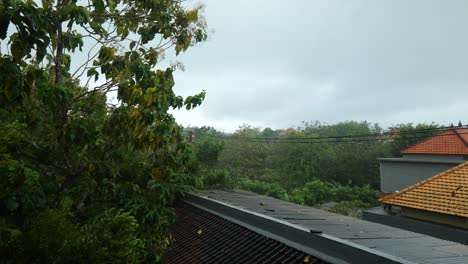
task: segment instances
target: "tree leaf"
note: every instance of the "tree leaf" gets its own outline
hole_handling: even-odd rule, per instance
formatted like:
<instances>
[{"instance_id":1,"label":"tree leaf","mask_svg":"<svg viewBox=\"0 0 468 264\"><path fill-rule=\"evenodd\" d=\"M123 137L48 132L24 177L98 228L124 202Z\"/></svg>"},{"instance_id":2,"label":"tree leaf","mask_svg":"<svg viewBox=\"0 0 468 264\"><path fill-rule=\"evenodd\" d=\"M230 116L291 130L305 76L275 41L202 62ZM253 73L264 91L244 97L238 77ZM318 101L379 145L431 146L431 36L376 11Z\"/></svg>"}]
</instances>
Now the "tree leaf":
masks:
<instances>
[{"instance_id":1,"label":"tree leaf","mask_svg":"<svg viewBox=\"0 0 468 264\"><path fill-rule=\"evenodd\" d=\"M103 1L101 0L92 0L92 2L96 12L99 13L104 13L105 11L105 5Z\"/></svg>"}]
</instances>

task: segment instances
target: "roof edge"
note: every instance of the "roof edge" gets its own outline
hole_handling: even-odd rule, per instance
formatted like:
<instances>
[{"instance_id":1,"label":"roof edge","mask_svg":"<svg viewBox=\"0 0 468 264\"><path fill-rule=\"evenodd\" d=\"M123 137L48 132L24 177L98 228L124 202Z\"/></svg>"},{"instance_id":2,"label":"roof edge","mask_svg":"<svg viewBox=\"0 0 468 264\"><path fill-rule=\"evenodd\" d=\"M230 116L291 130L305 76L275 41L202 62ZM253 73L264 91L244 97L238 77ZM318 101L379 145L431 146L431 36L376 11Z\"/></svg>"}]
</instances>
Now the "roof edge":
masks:
<instances>
[{"instance_id":1,"label":"roof edge","mask_svg":"<svg viewBox=\"0 0 468 264\"><path fill-rule=\"evenodd\" d=\"M381 162L385 162L404 163L424 163L443 164L456 164L454 165L460 164L466 162L463 160L447 160L427 159L419 159L399 158L378 158L377 160Z\"/></svg>"},{"instance_id":2,"label":"roof edge","mask_svg":"<svg viewBox=\"0 0 468 264\"><path fill-rule=\"evenodd\" d=\"M223 218L231 222L235 223L255 232L316 257L328 262L333 263L399 263L412 264L413 262L385 253L345 240L332 236L326 234L322 234L320 230L310 230L300 226L281 220L265 215L254 212L225 203L206 197L191 193L187 193L185 201L191 205Z\"/></svg>"},{"instance_id":3,"label":"roof edge","mask_svg":"<svg viewBox=\"0 0 468 264\"><path fill-rule=\"evenodd\" d=\"M451 131L454 132L454 130L453 128L449 128L449 129L441 131L441 132L435 135L429 137L421 141L415 143L411 145L404 149L405 150L400 151L400 154L420 154L422 153L406 152L410 149L416 146L417 145L422 144L427 141L434 138L435 137L440 136Z\"/></svg>"},{"instance_id":4,"label":"roof edge","mask_svg":"<svg viewBox=\"0 0 468 264\"><path fill-rule=\"evenodd\" d=\"M455 129L454 131L455 133L458 137L465 145L465 147L468 147L468 142L462 137L458 131L460 129Z\"/></svg>"},{"instance_id":5,"label":"roof edge","mask_svg":"<svg viewBox=\"0 0 468 264\"><path fill-rule=\"evenodd\" d=\"M401 206L400 205L399 203L393 203L389 201L393 198L398 196L411 190L427 183L445 175L461 168L464 166L468 165L468 161L466 161L448 170L442 172L431 177L427 179L410 186L397 193L394 193L386 196L379 199L380 202L390 204ZM445 214L452 215L457 215L455 214L451 214L447 212L443 213ZM409 206L405 205L403 206L405 207L414 208ZM414 209L418 209L420 208L416 208Z\"/></svg>"}]
</instances>

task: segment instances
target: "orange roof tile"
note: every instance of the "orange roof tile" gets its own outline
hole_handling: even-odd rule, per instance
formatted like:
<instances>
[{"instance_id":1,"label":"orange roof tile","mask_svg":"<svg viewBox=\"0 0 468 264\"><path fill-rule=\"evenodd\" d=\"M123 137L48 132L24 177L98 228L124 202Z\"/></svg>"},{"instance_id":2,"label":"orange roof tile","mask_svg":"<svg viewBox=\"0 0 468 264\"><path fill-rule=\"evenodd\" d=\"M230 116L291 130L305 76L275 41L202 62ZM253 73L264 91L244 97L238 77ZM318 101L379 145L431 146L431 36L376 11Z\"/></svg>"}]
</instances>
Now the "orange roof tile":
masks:
<instances>
[{"instance_id":1,"label":"orange roof tile","mask_svg":"<svg viewBox=\"0 0 468 264\"><path fill-rule=\"evenodd\" d=\"M401 152L403 154L446 154L451 155L455 154L462 155L468 155L468 128L461 128L459 129L451 129L444 132L438 135L431 137L416 144Z\"/></svg>"},{"instance_id":2,"label":"orange roof tile","mask_svg":"<svg viewBox=\"0 0 468 264\"><path fill-rule=\"evenodd\" d=\"M278 133L278 136L285 136L296 131L294 128L289 128L287 129L282 131Z\"/></svg>"},{"instance_id":3,"label":"orange roof tile","mask_svg":"<svg viewBox=\"0 0 468 264\"><path fill-rule=\"evenodd\" d=\"M384 203L430 211L445 214L468 217L468 161L462 164L439 174L405 189L400 192L380 198L379 200Z\"/></svg>"}]
</instances>

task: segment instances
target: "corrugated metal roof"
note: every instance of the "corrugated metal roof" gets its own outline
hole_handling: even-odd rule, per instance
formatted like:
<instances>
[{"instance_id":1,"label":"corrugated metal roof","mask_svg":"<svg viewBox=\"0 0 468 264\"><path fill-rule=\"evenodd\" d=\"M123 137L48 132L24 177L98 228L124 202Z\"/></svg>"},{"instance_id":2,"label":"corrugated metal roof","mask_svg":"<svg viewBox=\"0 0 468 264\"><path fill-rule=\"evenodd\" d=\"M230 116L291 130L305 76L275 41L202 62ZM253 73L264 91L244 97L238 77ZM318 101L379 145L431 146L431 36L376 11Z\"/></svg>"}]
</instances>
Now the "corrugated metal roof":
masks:
<instances>
[{"instance_id":1,"label":"corrugated metal roof","mask_svg":"<svg viewBox=\"0 0 468 264\"><path fill-rule=\"evenodd\" d=\"M274 240L261 235L241 226L228 221L222 218L185 203L180 203L176 208L177 219L175 224L170 228L170 232L174 240L173 244L164 256L162 260L163 263L270 263L326 263L318 259Z\"/></svg>"},{"instance_id":2,"label":"corrugated metal roof","mask_svg":"<svg viewBox=\"0 0 468 264\"><path fill-rule=\"evenodd\" d=\"M380 201L384 203L430 211L444 214L468 217L468 162L465 163L411 186L397 193L381 198Z\"/></svg>"}]
</instances>

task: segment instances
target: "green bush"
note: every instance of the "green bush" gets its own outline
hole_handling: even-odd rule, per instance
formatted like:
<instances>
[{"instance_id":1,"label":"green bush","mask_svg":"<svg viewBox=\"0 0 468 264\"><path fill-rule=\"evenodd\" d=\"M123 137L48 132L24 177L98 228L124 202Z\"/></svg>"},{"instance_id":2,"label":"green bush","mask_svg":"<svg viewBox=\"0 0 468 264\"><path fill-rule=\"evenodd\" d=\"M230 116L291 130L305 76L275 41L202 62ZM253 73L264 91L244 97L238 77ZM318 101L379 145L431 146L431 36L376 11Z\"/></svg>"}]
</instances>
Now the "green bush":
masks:
<instances>
[{"instance_id":1,"label":"green bush","mask_svg":"<svg viewBox=\"0 0 468 264\"><path fill-rule=\"evenodd\" d=\"M308 205L315 206L328 201L332 201L334 197L331 196L331 187L325 183L319 180L313 180L315 181L307 182L303 188L304 192L304 203Z\"/></svg>"},{"instance_id":2,"label":"green bush","mask_svg":"<svg viewBox=\"0 0 468 264\"><path fill-rule=\"evenodd\" d=\"M292 190L292 191L289 196L289 200L294 203L304 205L305 203L305 193L304 189L300 188L299 188Z\"/></svg>"},{"instance_id":3,"label":"green bush","mask_svg":"<svg viewBox=\"0 0 468 264\"><path fill-rule=\"evenodd\" d=\"M239 185L238 188L249 191L264 195L270 196L276 198L284 200L289 200L289 198L286 190L276 183L267 183L243 178L239 181Z\"/></svg>"},{"instance_id":4,"label":"green bush","mask_svg":"<svg viewBox=\"0 0 468 264\"><path fill-rule=\"evenodd\" d=\"M333 201L339 202L342 201L361 201L364 203L371 205L377 205L378 202L375 190L371 189L369 185L361 186L343 186L339 186L331 189L331 196L333 197Z\"/></svg>"},{"instance_id":5,"label":"green bush","mask_svg":"<svg viewBox=\"0 0 468 264\"><path fill-rule=\"evenodd\" d=\"M91 249L88 244L86 235L80 230L80 226L71 222L67 217L65 213L60 210L47 210L40 214L32 221L28 225L25 231L14 241L10 241L6 254L12 263L78 263L86 261L86 257Z\"/></svg>"},{"instance_id":6,"label":"green bush","mask_svg":"<svg viewBox=\"0 0 468 264\"><path fill-rule=\"evenodd\" d=\"M141 263L147 253L144 247L144 243L138 236L138 225L136 219L128 213L115 209L108 209L101 215L93 219L90 223L82 225L72 222L72 216L67 209L48 210L42 213L30 223L24 233L19 233L15 239L11 239L7 245L3 247L2 255L9 258L12 263Z\"/></svg>"},{"instance_id":7,"label":"green bush","mask_svg":"<svg viewBox=\"0 0 468 264\"><path fill-rule=\"evenodd\" d=\"M138 236L138 224L135 218L128 213L122 211L117 209L108 209L101 216L96 218L89 224L84 226L83 229L85 231L88 238L87 244L93 249L90 255L93 263L139 263L143 262L145 254L144 242Z\"/></svg>"},{"instance_id":8,"label":"green bush","mask_svg":"<svg viewBox=\"0 0 468 264\"><path fill-rule=\"evenodd\" d=\"M235 187L235 180L233 179L228 171L223 169L206 169L208 170L203 170L198 174L200 174L199 179L200 177L201 184L200 188L203 189L231 189Z\"/></svg>"},{"instance_id":9,"label":"green bush","mask_svg":"<svg viewBox=\"0 0 468 264\"><path fill-rule=\"evenodd\" d=\"M328 211L344 215L349 216L361 217L362 216L358 214L360 210L369 208L371 206L370 205L362 201L358 200L353 200L355 201L342 201L338 203Z\"/></svg>"},{"instance_id":10,"label":"green bush","mask_svg":"<svg viewBox=\"0 0 468 264\"><path fill-rule=\"evenodd\" d=\"M204 165L211 166L212 166L217 162L222 151L223 150L224 142L219 140L206 137L198 140L197 141L195 151L196 157L199 162Z\"/></svg>"},{"instance_id":11,"label":"green bush","mask_svg":"<svg viewBox=\"0 0 468 264\"><path fill-rule=\"evenodd\" d=\"M376 197L376 191L372 189L368 185L364 186L346 186L335 183L328 183L318 180L305 183L305 187L293 189L289 197L291 201L300 204L305 204L311 206L317 206L323 203L328 202L359 201L369 206L373 206L378 204L378 201Z\"/></svg>"}]
</instances>

